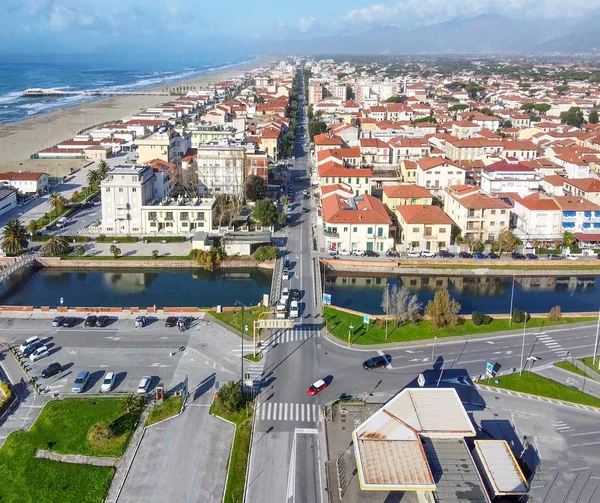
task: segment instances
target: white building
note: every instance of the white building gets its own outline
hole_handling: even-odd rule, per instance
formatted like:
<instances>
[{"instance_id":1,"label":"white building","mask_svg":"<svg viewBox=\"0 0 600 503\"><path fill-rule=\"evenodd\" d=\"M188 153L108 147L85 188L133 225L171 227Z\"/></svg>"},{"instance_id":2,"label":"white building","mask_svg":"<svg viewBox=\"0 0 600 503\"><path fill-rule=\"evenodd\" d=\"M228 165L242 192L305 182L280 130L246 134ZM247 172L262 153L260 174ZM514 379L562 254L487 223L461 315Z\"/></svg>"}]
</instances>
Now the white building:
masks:
<instances>
[{"instance_id":1,"label":"white building","mask_svg":"<svg viewBox=\"0 0 600 503\"><path fill-rule=\"evenodd\" d=\"M538 193L522 198L515 198L513 211L517 218L516 227L513 233L524 241L553 241L561 238L563 232L561 226L562 214L561 210L555 201L547 196Z\"/></svg>"},{"instance_id":2,"label":"white building","mask_svg":"<svg viewBox=\"0 0 600 503\"><path fill-rule=\"evenodd\" d=\"M227 194L239 196L243 190L245 167L245 148L242 146L200 146L197 150L197 175L199 188L202 194Z\"/></svg>"},{"instance_id":3,"label":"white building","mask_svg":"<svg viewBox=\"0 0 600 503\"><path fill-rule=\"evenodd\" d=\"M482 191L488 194L499 193L517 193L522 196L528 195L538 190L540 183L540 178L533 168L531 168L514 160L503 160L482 168L481 173L481 187Z\"/></svg>"},{"instance_id":4,"label":"white building","mask_svg":"<svg viewBox=\"0 0 600 503\"><path fill-rule=\"evenodd\" d=\"M0 216L8 212L17 207L17 190L12 188L0 188Z\"/></svg>"},{"instance_id":5,"label":"white building","mask_svg":"<svg viewBox=\"0 0 600 503\"><path fill-rule=\"evenodd\" d=\"M7 187L11 187L17 190L19 194L34 194L41 195L48 192L49 178L46 173L30 172L5 172L0 174L0 185Z\"/></svg>"}]
</instances>

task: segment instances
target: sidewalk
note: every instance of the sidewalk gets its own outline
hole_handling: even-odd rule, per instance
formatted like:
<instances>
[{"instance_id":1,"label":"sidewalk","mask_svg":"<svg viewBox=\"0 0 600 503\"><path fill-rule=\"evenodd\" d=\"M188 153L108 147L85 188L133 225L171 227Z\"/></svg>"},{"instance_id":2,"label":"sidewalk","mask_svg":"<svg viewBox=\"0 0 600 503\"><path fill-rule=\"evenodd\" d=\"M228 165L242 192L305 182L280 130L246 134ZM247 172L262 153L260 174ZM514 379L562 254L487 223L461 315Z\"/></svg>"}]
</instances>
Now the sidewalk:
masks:
<instances>
[{"instance_id":1,"label":"sidewalk","mask_svg":"<svg viewBox=\"0 0 600 503\"><path fill-rule=\"evenodd\" d=\"M547 368L536 370L536 373L542 376L555 381L563 385L577 389L580 391L595 397L600 398L600 384L590 378L587 378L552 365L547 367Z\"/></svg>"},{"instance_id":2,"label":"sidewalk","mask_svg":"<svg viewBox=\"0 0 600 503\"><path fill-rule=\"evenodd\" d=\"M408 347L438 346L469 341L469 342L484 341L488 339L498 339L519 336L523 336L523 330L518 330L506 331L448 337L433 339L425 339L401 342L388 343L365 345L352 345L349 349L345 342L330 334L326 328L323 328L323 336L330 342L346 349L357 351L365 351L402 349ZM538 327L526 330L526 335L538 334L542 332L549 333L561 330L569 330L574 328L591 327L595 327L597 322L582 322L565 325L561 325L544 329Z\"/></svg>"}]
</instances>

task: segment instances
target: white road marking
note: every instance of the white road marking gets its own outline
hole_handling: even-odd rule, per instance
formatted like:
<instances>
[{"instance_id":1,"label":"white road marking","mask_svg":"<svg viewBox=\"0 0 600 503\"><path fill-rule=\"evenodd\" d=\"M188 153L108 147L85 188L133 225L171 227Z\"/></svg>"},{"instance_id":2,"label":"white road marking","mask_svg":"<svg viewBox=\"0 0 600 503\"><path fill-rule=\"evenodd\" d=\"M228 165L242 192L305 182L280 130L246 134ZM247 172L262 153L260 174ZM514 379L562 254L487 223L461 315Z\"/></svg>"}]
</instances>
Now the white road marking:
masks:
<instances>
[{"instance_id":1,"label":"white road marking","mask_svg":"<svg viewBox=\"0 0 600 503\"><path fill-rule=\"evenodd\" d=\"M574 436L572 437L582 436L593 435L600 434L600 431L593 431L591 432L575 433L570 436Z\"/></svg>"}]
</instances>

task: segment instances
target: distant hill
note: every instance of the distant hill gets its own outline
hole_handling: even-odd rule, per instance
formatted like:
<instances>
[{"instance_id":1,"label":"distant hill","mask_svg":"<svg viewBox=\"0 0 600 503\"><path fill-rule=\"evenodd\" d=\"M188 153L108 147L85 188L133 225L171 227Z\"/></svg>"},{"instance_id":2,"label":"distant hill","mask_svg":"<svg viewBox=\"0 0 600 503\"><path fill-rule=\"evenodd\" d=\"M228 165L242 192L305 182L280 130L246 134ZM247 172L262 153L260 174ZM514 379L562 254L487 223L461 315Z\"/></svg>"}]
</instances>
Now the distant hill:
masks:
<instances>
[{"instance_id":1,"label":"distant hill","mask_svg":"<svg viewBox=\"0 0 600 503\"><path fill-rule=\"evenodd\" d=\"M261 52L280 53L325 54L493 54L514 53L518 54L551 53L591 53L600 52L600 32L596 27L600 18L594 17L577 23L573 21L536 19L535 21L522 19L512 19L498 15L482 15L477 17L465 19L455 19L436 24L409 30L394 26L379 26L363 31L299 40L285 40L259 48Z\"/></svg>"}]
</instances>

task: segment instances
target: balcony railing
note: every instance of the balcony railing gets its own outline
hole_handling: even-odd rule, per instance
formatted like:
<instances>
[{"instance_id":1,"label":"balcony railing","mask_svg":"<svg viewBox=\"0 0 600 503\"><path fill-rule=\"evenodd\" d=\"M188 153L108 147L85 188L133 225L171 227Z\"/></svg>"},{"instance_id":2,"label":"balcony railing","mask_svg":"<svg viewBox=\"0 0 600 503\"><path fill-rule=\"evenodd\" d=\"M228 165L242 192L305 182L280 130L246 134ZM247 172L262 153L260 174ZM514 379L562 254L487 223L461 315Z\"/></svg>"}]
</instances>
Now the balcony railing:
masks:
<instances>
[{"instance_id":1,"label":"balcony railing","mask_svg":"<svg viewBox=\"0 0 600 503\"><path fill-rule=\"evenodd\" d=\"M339 238L339 233L325 230L324 233L324 234L326 237Z\"/></svg>"}]
</instances>

